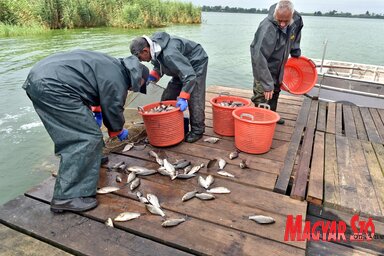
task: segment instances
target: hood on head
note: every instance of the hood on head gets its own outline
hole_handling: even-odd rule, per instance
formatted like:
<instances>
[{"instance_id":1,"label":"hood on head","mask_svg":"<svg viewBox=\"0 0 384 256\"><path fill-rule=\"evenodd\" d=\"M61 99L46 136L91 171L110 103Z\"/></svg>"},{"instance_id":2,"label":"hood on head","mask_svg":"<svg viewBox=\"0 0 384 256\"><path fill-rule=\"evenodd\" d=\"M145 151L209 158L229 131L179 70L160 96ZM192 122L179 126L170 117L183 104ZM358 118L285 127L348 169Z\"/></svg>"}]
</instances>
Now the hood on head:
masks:
<instances>
[{"instance_id":1,"label":"hood on head","mask_svg":"<svg viewBox=\"0 0 384 256\"><path fill-rule=\"evenodd\" d=\"M149 72L148 68L144 65L140 63L139 59L135 56L133 55L122 59L122 62L126 69L128 70L131 84L130 89L135 92L140 92L144 93L147 91L143 92L142 91L142 87L146 87L146 85L142 86L141 85L141 81L142 77L146 82L148 80Z\"/></svg>"}]
</instances>

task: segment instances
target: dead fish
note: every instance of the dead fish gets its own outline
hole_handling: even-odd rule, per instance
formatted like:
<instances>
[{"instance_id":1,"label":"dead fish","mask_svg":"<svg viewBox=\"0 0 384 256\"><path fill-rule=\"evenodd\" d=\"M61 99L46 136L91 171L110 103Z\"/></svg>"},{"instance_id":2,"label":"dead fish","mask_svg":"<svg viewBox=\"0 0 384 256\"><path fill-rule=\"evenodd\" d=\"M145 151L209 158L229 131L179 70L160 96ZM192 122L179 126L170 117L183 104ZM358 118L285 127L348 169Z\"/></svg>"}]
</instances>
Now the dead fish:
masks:
<instances>
[{"instance_id":1,"label":"dead fish","mask_svg":"<svg viewBox=\"0 0 384 256\"><path fill-rule=\"evenodd\" d=\"M180 173L176 175L176 178L181 179L187 179L192 178L196 176L196 174L188 174Z\"/></svg>"},{"instance_id":2,"label":"dead fish","mask_svg":"<svg viewBox=\"0 0 384 256\"><path fill-rule=\"evenodd\" d=\"M158 157L157 156L156 161L160 166L163 166L164 164L162 159Z\"/></svg>"},{"instance_id":3,"label":"dead fish","mask_svg":"<svg viewBox=\"0 0 384 256\"><path fill-rule=\"evenodd\" d=\"M103 187L99 189L96 191L98 195L99 194L105 194L110 193L116 191L120 189L119 187L107 186L105 187Z\"/></svg>"},{"instance_id":4,"label":"dead fish","mask_svg":"<svg viewBox=\"0 0 384 256\"><path fill-rule=\"evenodd\" d=\"M151 150L147 153L154 158L159 158L158 154L152 150Z\"/></svg>"},{"instance_id":5,"label":"dead fish","mask_svg":"<svg viewBox=\"0 0 384 256\"><path fill-rule=\"evenodd\" d=\"M187 221L183 218L179 218L181 219L169 219L163 222L162 221L162 226L165 227L170 227L178 225L181 223Z\"/></svg>"},{"instance_id":6,"label":"dead fish","mask_svg":"<svg viewBox=\"0 0 384 256\"><path fill-rule=\"evenodd\" d=\"M196 165L198 166L194 166L188 173L189 174L195 174L196 173L201 169L201 165Z\"/></svg>"},{"instance_id":7,"label":"dead fish","mask_svg":"<svg viewBox=\"0 0 384 256\"><path fill-rule=\"evenodd\" d=\"M205 180L206 180L206 182L208 186L206 189L208 189L208 187L214 183L214 179L212 175L208 175Z\"/></svg>"},{"instance_id":8,"label":"dead fish","mask_svg":"<svg viewBox=\"0 0 384 256\"><path fill-rule=\"evenodd\" d=\"M122 212L124 213L120 213L116 218L115 216L114 221L118 221L122 222L123 221L127 221L138 218L140 215L140 213L132 212Z\"/></svg>"},{"instance_id":9,"label":"dead fish","mask_svg":"<svg viewBox=\"0 0 384 256\"><path fill-rule=\"evenodd\" d=\"M148 198L143 197L141 192L139 190L136 194L136 195L141 203L147 204L150 202L146 199Z\"/></svg>"},{"instance_id":10,"label":"dead fish","mask_svg":"<svg viewBox=\"0 0 384 256\"><path fill-rule=\"evenodd\" d=\"M134 172L130 172L127 178L127 183L129 183L133 181L136 177L136 173Z\"/></svg>"},{"instance_id":11,"label":"dead fish","mask_svg":"<svg viewBox=\"0 0 384 256\"><path fill-rule=\"evenodd\" d=\"M169 163L167 159L163 159L164 166L169 174L170 174L170 176L172 180L176 178L176 171L173 165Z\"/></svg>"},{"instance_id":12,"label":"dead fish","mask_svg":"<svg viewBox=\"0 0 384 256\"><path fill-rule=\"evenodd\" d=\"M190 165L184 168L184 174L186 174L190 172L192 168L192 166Z\"/></svg>"},{"instance_id":13,"label":"dead fish","mask_svg":"<svg viewBox=\"0 0 384 256\"><path fill-rule=\"evenodd\" d=\"M156 196L152 194L147 194L147 198L148 200L152 205L156 207L161 208L160 203L159 205L159 201L157 197L158 196Z\"/></svg>"},{"instance_id":14,"label":"dead fish","mask_svg":"<svg viewBox=\"0 0 384 256\"><path fill-rule=\"evenodd\" d=\"M140 184L140 180L139 178L135 178L131 183L130 186L130 190L132 191L137 188Z\"/></svg>"},{"instance_id":15,"label":"dead fish","mask_svg":"<svg viewBox=\"0 0 384 256\"><path fill-rule=\"evenodd\" d=\"M241 169L247 168L246 160L242 159L239 165Z\"/></svg>"},{"instance_id":16,"label":"dead fish","mask_svg":"<svg viewBox=\"0 0 384 256\"><path fill-rule=\"evenodd\" d=\"M252 220L253 220L259 224L271 224L275 222L274 218L268 216L260 215L252 215L254 216L249 216L249 219Z\"/></svg>"},{"instance_id":17,"label":"dead fish","mask_svg":"<svg viewBox=\"0 0 384 256\"><path fill-rule=\"evenodd\" d=\"M129 143L123 148L122 152L124 152L128 151L134 147L134 143Z\"/></svg>"},{"instance_id":18,"label":"dead fish","mask_svg":"<svg viewBox=\"0 0 384 256\"><path fill-rule=\"evenodd\" d=\"M198 193L194 195L196 196L194 197L196 197L202 200L210 200L215 199L215 196L211 194L205 193Z\"/></svg>"},{"instance_id":19,"label":"dead fish","mask_svg":"<svg viewBox=\"0 0 384 256\"><path fill-rule=\"evenodd\" d=\"M144 176L151 175L157 173L157 170L152 169L148 169L144 167L138 166L132 166L126 169L129 171L137 173L135 174L138 175Z\"/></svg>"},{"instance_id":20,"label":"dead fish","mask_svg":"<svg viewBox=\"0 0 384 256\"><path fill-rule=\"evenodd\" d=\"M187 192L187 193L183 195L182 200L184 202L191 199L196 195L198 191L196 189L195 191Z\"/></svg>"},{"instance_id":21,"label":"dead fish","mask_svg":"<svg viewBox=\"0 0 384 256\"><path fill-rule=\"evenodd\" d=\"M173 163L175 169L182 169L190 165L191 163L190 161L183 159L181 160L176 161L178 162Z\"/></svg>"},{"instance_id":22,"label":"dead fish","mask_svg":"<svg viewBox=\"0 0 384 256\"><path fill-rule=\"evenodd\" d=\"M209 193L225 194L227 194L231 192L228 188L222 187L214 187L216 188L212 188L206 191Z\"/></svg>"},{"instance_id":23,"label":"dead fish","mask_svg":"<svg viewBox=\"0 0 384 256\"><path fill-rule=\"evenodd\" d=\"M239 155L239 151L237 150L234 151L229 154L229 159L232 159L230 160L237 158Z\"/></svg>"},{"instance_id":24,"label":"dead fish","mask_svg":"<svg viewBox=\"0 0 384 256\"><path fill-rule=\"evenodd\" d=\"M121 165L117 168L116 169L118 170L125 171L127 166L124 164L122 165Z\"/></svg>"},{"instance_id":25,"label":"dead fish","mask_svg":"<svg viewBox=\"0 0 384 256\"><path fill-rule=\"evenodd\" d=\"M163 218L165 215L165 214L160 208L156 207L151 204L146 204L146 206L147 210L153 214L162 216Z\"/></svg>"},{"instance_id":26,"label":"dead fish","mask_svg":"<svg viewBox=\"0 0 384 256\"><path fill-rule=\"evenodd\" d=\"M226 161L224 159L220 158L218 160L219 169L221 170L225 168L224 167L226 166Z\"/></svg>"},{"instance_id":27,"label":"dead fish","mask_svg":"<svg viewBox=\"0 0 384 256\"><path fill-rule=\"evenodd\" d=\"M109 227L114 227L113 222L111 218L109 218L105 221L105 225Z\"/></svg>"},{"instance_id":28,"label":"dead fish","mask_svg":"<svg viewBox=\"0 0 384 256\"><path fill-rule=\"evenodd\" d=\"M115 164L110 168L115 169L116 169L120 167L120 166L126 164L124 163L126 162L122 161L120 162L119 162Z\"/></svg>"},{"instance_id":29,"label":"dead fish","mask_svg":"<svg viewBox=\"0 0 384 256\"><path fill-rule=\"evenodd\" d=\"M208 189L210 185L214 182L214 179L212 175L208 175L205 179L201 176L199 176L198 183L201 186L206 189Z\"/></svg>"},{"instance_id":30,"label":"dead fish","mask_svg":"<svg viewBox=\"0 0 384 256\"><path fill-rule=\"evenodd\" d=\"M121 181L122 183L122 178L118 175L116 177L116 182L120 183Z\"/></svg>"},{"instance_id":31,"label":"dead fish","mask_svg":"<svg viewBox=\"0 0 384 256\"><path fill-rule=\"evenodd\" d=\"M212 143L213 144L220 140L219 138L215 137L211 137L204 139L204 142Z\"/></svg>"},{"instance_id":32,"label":"dead fish","mask_svg":"<svg viewBox=\"0 0 384 256\"><path fill-rule=\"evenodd\" d=\"M235 176L232 174L228 172L222 170L220 171L219 171L216 173L222 176L234 178Z\"/></svg>"}]
</instances>

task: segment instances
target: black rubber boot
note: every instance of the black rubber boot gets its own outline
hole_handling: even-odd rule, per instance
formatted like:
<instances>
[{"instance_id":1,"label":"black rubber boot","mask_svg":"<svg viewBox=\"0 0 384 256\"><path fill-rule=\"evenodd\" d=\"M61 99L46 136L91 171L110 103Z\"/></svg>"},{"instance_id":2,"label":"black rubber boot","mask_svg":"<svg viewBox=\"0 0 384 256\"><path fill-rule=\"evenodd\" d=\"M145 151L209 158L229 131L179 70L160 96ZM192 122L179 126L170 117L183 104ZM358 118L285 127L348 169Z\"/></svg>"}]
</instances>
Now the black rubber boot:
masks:
<instances>
[{"instance_id":1,"label":"black rubber boot","mask_svg":"<svg viewBox=\"0 0 384 256\"><path fill-rule=\"evenodd\" d=\"M103 155L101 159L101 165L106 164L109 160L108 156L107 155Z\"/></svg>"},{"instance_id":2,"label":"black rubber boot","mask_svg":"<svg viewBox=\"0 0 384 256\"><path fill-rule=\"evenodd\" d=\"M192 132L189 132L186 136L185 141L189 143L191 143L195 142L201 138L202 138L203 134L196 134Z\"/></svg>"},{"instance_id":3,"label":"black rubber boot","mask_svg":"<svg viewBox=\"0 0 384 256\"><path fill-rule=\"evenodd\" d=\"M80 197L78 198L66 199L62 200L52 199L51 204L50 210L56 213L60 213L64 211L81 212L89 210L95 208L98 204L97 199L93 197Z\"/></svg>"},{"instance_id":4,"label":"black rubber boot","mask_svg":"<svg viewBox=\"0 0 384 256\"><path fill-rule=\"evenodd\" d=\"M283 125L285 123L285 119L281 118L277 121L277 124Z\"/></svg>"}]
</instances>

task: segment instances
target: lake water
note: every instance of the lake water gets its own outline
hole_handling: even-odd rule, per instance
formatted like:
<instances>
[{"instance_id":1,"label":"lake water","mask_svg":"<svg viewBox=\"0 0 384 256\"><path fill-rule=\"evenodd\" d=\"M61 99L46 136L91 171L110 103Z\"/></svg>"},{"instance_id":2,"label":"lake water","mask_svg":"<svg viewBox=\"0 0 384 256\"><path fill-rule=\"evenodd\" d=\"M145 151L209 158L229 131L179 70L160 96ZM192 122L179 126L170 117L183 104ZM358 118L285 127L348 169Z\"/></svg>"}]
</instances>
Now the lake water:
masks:
<instances>
[{"instance_id":1,"label":"lake water","mask_svg":"<svg viewBox=\"0 0 384 256\"><path fill-rule=\"evenodd\" d=\"M56 168L57 160L53 154L53 144L34 110L30 101L21 87L32 65L44 57L56 52L79 48L104 52L116 57L123 57L129 54L129 43L135 37L145 34L149 35L156 30L89 29L85 30L53 31L50 35L12 38L0 38L0 199L1 204L19 195L48 177ZM182 25L167 27L162 29L172 34L191 39L201 43L209 55L209 63L207 85L223 85L241 88L251 88L252 80L249 47L259 23L266 15L252 14L203 13L203 23L199 25ZM302 42L302 54L307 57L321 59L325 40L328 40L326 59L379 65L383 65L384 55L382 43L384 39L384 20L375 19L328 18L322 17L303 17L305 25L303 29ZM167 80L163 79L160 84L165 85Z\"/></svg>"}]
</instances>

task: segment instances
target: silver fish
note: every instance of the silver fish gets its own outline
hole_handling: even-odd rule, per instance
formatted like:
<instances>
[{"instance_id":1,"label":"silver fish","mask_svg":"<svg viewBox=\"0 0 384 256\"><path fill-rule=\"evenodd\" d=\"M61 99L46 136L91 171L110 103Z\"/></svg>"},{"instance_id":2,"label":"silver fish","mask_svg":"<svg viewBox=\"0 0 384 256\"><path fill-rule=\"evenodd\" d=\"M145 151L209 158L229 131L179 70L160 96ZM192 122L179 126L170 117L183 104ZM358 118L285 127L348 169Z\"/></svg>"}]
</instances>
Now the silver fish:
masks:
<instances>
[{"instance_id":1,"label":"silver fish","mask_svg":"<svg viewBox=\"0 0 384 256\"><path fill-rule=\"evenodd\" d=\"M230 160L237 158L239 155L239 151L237 150L234 151L229 154L229 159L232 159Z\"/></svg>"},{"instance_id":2,"label":"silver fish","mask_svg":"<svg viewBox=\"0 0 384 256\"><path fill-rule=\"evenodd\" d=\"M111 218L109 218L105 221L105 225L109 227L114 227L113 222Z\"/></svg>"},{"instance_id":3,"label":"silver fish","mask_svg":"<svg viewBox=\"0 0 384 256\"><path fill-rule=\"evenodd\" d=\"M156 162L161 166L165 165L164 164L162 159L158 157L156 157Z\"/></svg>"},{"instance_id":4,"label":"silver fish","mask_svg":"<svg viewBox=\"0 0 384 256\"><path fill-rule=\"evenodd\" d=\"M209 193L223 194L227 194L231 192L228 188L222 187L216 187L212 188L206 191Z\"/></svg>"},{"instance_id":5,"label":"silver fish","mask_svg":"<svg viewBox=\"0 0 384 256\"><path fill-rule=\"evenodd\" d=\"M187 160L183 159L181 160L179 160L173 164L175 169L183 169L191 164L191 162Z\"/></svg>"},{"instance_id":6,"label":"silver fish","mask_svg":"<svg viewBox=\"0 0 384 256\"><path fill-rule=\"evenodd\" d=\"M204 142L212 143L213 144L220 140L219 138L215 137L211 137L204 139Z\"/></svg>"},{"instance_id":7,"label":"silver fish","mask_svg":"<svg viewBox=\"0 0 384 256\"><path fill-rule=\"evenodd\" d=\"M159 201L157 197L158 196L156 196L152 194L147 194L147 198L150 203L154 206L158 208L161 208Z\"/></svg>"},{"instance_id":8,"label":"silver fish","mask_svg":"<svg viewBox=\"0 0 384 256\"><path fill-rule=\"evenodd\" d=\"M187 193L183 195L182 200L184 202L191 199L196 195L198 191L196 189L195 191L187 192Z\"/></svg>"},{"instance_id":9,"label":"silver fish","mask_svg":"<svg viewBox=\"0 0 384 256\"><path fill-rule=\"evenodd\" d=\"M246 160L242 159L239 165L241 169L247 168L247 165Z\"/></svg>"},{"instance_id":10,"label":"silver fish","mask_svg":"<svg viewBox=\"0 0 384 256\"><path fill-rule=\"evenodd\" d=\"M165 215L165 214L160 208L156 207L151 204L146 204L146 206L147 210L153 214L162 216L163 218Z\"/></svg>"},{"instance_id":11,"label":"silver fish","mask_svg":"<svg viewBox=\"0 0 384 256\"><path fill-rule=\"evenodd\" d=\"M173 165L169 163L167 159L165 159L163 160L164 166L166 169L169 174L170 172L170 176L172 180L176 178L176 171Z\"/></svg>"},{"instance_id":12,"label":"silver fish","mask_svg":"<svg viewBox=\"0 0 384 256\"><path fill-rule=\"evenodd\" d=\"M126 169L129 171L137 173L135 174L138 175L144 176L151 175L157 173L157 170L152 169L148 169L144 167L138 166L132 166Z\"/></svg>"},{"instance_id":13,"label":"silver fish","mask_svg":"<svg viewBox=\"0 0 384 256\"><path fill-rule=\"evenodd\" d=\"M176 175L176 178L181 179L187 179L192 178L196 176L195 174L188 174L180 173Z\"/></svg>"},{"instance_id":14,"label":"silver fish","mask_svg":"<svg viewBox=\"0 0 384 256\"><path fill-rule=\"evenodd\" d=\"M201 165L197 165L193 167L188 173L189 174L194 174L198 172L201 168Z\"/></svg>"},{"instance_id":15,"label":"silver fish","mask_svg":"<svg viewBox=\"0 0 384 256\"><path fill-rule=\"evenodd\" d=\"M215 196L211 194L205 193L198 193L194 196L202 200L210 200L215 199Z\"/></svg>"},{"instance_id":16,"label":"silver fish","mask_svg":"<svg viewBox=\"0 0 384 256\"><path fill-rule=\"evenodd\" d=\"M134 143L129 143L123 148L122 152L124 152L128 151L134 147Z\"/></svg>"},{"instance_id":17,"label":"silver fish","mask_svg":"<svg viewBox=\"0 0 384 256\"><path fill-rule=\"evenodd\" d=\"M130 190L132 191L137 188L140 184L140 180L139 178L135 178L131 183L130 186Z\"/></svg>"},{"instance_id":18,"label":"silver fish","mask_svg":"<svg viewBox=\"0 0 384 256\"><path fill-rule=\"evenodd\" d=\"M198 180L198 184L202 187L206 189L208 189L208 186L206 180L201 176L199 176Z\"/></svg>"},{"instance_id":19,"label":"silver fish","mask_svg":"<svg viewBox=\"0 0 384 256\"><path fill-rule=\"evenodd\" d=\"M232 174L228 172L221 170L222 171L218 171L217 173L222 176L234 178L235 176Z\"/></svg>"},{"instance_id":20,"label":"silver fish","mask_svg":"<svg viewBox=\"0 0 384 256\"><path fill-rule=\"evenodd\" d=\"M116 191L120 189L119 187L107 186L105 187L103 187L99 189L96 191L98 195L99 194L105 194L110 193Z\"/></svg>"},{"instance_id":21,"label":"silver fish","mask_svg":"<svg viewBox=\"0 0 384 256\"><path fill-rule=\"evenodd\" d=\"M134 172L130 172L127 178L127 183L129 183L133 181L136 177L136 173Z\"/></svg>"},{"instance_id":22,"label":"silver fish","mask_svg":"<svg viewBox=\"0 0 384 256\"><path fill-rule=\"evenodd\" d=\"M260 215L252 215L254 216L249 216L249 219L252 220L253 220L259 224L271 224L275 222L274 218L268 216Z\"/></svg>"},{"instance_id":23,"label":"silver fish","mask_svg":"<svg viewBox=\"0 0 384 256\"><path fill-rule=\"evenodd\" d=\"M162 221L162 226L165 227L170 227L178 225L181 223L187 221L183 218L179 218L181 219L169 219L163 222Z\"/></svg>"},{"instance_id":24,"label":"silver fish","mask_svg":"<svg viewBox=\"0 0 384 256\"><path fill-rule=\"evenodd\" d=\"M139 190L136 194L136 195L141 203L147 204L150 202L146 199L148 198L143 197L141 192Z\"/></svg>"},{"instance_id":25,"label":"silver fish","mask_svg":"<svg viewBox=\"0 0 384 256\"><path fill-rule=\"evenodd\" d=\"M172 174L168 172L165 167L161 167L156 170L161 174L166 176L170 176Z\"/></svg>"},{"instance_id":26,"label":"silver fish","mask_svg":"<svg viewBox=\"0 0 384 256\"><path fill-rule=\"evenodd\" d=\"M192 166L190 165L184 168L184 174L186 174L190 172L192 168Z\"/></svg>"},{"instance_id":27,"label":"silver fish","mask_svg":"<svg viewBox=\"0 0 384 256\"><path fill-rule=\"evenodd\" d=\"M158 154L152 150L151 149L148 153L149 155L155 158L159 158Z\"/></svg>"},{"instance_id":28,"label":"silver fish","mask_svg":"<svg viewBox=\"0 0 384 256\"><path fill-rule=\"evenodd\" d=\"M226 166L226 161L224 159L220 158L218 160L219 169L221 170L225 168L224 167Z\"/></svg>"},{"instance_id":29,"label":"silver fish","mask_svg":"<svg viewBox=\"0 0 384 256\"><path fill-rule=\"evenodd\" d=\"M120 162L119 162L113 165L112 168L112 169L116 169L120 167L120 166L126 164L124 163L126 162L122 161Z\"/></svg>"},{"instance_id":30,"label":"silver fish","mask_svg":"<svg viewBox=\"0 0 384 256\"><path fill-rule=\"evenodd\" d=\"M126 221L138 218L140 215L140 213L132 212L122 212L124 213L120 213L116 218L115 216L114 221L118 221L123 222L121 221Z\"/></svg>"},{"instance_id":31,"label":"silver fish","mask_svg":"<svg viewBox=\"0 0 384 256\"><path fill-rule=\"evenodd\" d=\"M116 177L116 182L120 183L121 181L122 183L122 178L118 175Z\"/></svg>"},{"instance_id":32,"label":"silver fish","mask_svg":"<svg viewBox=\"0 0 384 256\"><path fill-rule=\"evenodd\" d=\"M206 189L208 189L208 187L214 183L214 179L212 175L208 175L205 180L206 180L206 182L208 186Z\"/></svg>"}]
</instances>

